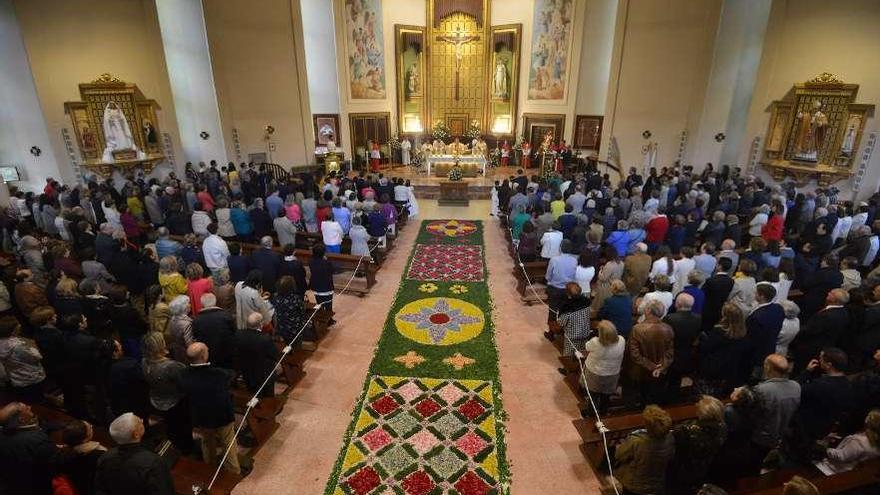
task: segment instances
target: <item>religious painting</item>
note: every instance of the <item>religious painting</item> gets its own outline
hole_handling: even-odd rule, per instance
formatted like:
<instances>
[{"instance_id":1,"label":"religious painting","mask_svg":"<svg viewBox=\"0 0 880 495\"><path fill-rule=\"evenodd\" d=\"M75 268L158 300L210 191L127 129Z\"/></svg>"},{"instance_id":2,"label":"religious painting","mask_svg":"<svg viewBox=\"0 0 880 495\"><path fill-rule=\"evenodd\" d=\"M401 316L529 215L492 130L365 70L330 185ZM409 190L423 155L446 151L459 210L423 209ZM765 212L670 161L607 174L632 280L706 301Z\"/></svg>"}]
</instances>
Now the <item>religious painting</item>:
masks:
<instances>
[{"instance_id":1,"label":"religious painting","mask_svg":"<svg viewBox=\"0 0 880 495\"><path fill-rule=\"evenodd\" d=\"M161 151L160 134L157 116L155 112L155 102L151 101L137 102L138 117L140 117L139 128L139 135L142 146L147 152Z\"/></svg>"},{"instance_id":2,"label":"religious painting","mask_svg":"<svg viewBox=\"0 0 880 495\"><path fill-rule=\"evenodd\" d=\"M516 132L512 125L516 111L518 84L521 24L493 26L490 46L492 50L489 71L490 119L491 125L490 130L495 135L512 137Z\"/></svg>"},{"instance_id":3,"label":"religious painting","mask_svg":"<svg viewBox=\"0 0 880 495\"><path fill-rule=\"evenodd\" d=\"M413 26L395 25L396 80L398 107L398 121L401 125L400 134L416 134L422 132L423 128L424 108L424 58L425 54L424 27Z\"/></svg>"},{"instance_id":4,"label":"religious painting","mask_svg":"<svg viewBox=\"0 0 880 495\"><path fill-rule=\"evenodd\" d=\"M532 100L561 100L565 98L569 66L574 9L573 0L535 0L533 19L532 53L529 70L528 97Z\"/></svg>"},{"instance_id":5,"label":"religious painting","mask_svg":"<svg viewBox=\"0 0 880 495\"><path fill-rule=\"evenodd\" d=\"M315 136L315 147L326 147L331 140L338 146L342 145L339 133L339 114L313 114L313 125Z\"/></svg>"},{"instance_id":6,"label":"religious painting","mask_svg":"<svg viewBox=\"0 0 880 495\"><path fill-rule=\"evenodd\" d=\"M766 142L766 152L777 154L783 150L785 138L786 127L791 109L791 105L778 104L771 119L770 130Z\"/></svg>"},{"instance_id":7,"label":"religious painting","mask_svg":"<svg viewBox=\"0 0 880 495\"><path fill-rule=\"evenodd\" d=\"M384 70L384 51L382 24L381 0L345 0L345 33L348 61L350 95L352 99L384 99L386 95L386 86Z\"/></svg>"},{"instance_id":8,"label":"religious painting","mask_svg":"<svg viewBox=\"0 0 880 495\"><path fill-rule=\"evenodd\" d=\"M588 149L599 150L603 120L603 116L577 115L576 118L572 143L574 148L579 149Z\"/></svg>"},{"instance_id":9,"label":"religious painting","mask_svg":"<svg viewBox=\"0 0 880 495\"><path fill-rule=\"evenodd\" d=\"M77 137L77 143L82 154L87 158L97 158L99 145L97 135L89 117L88 108L84 105L78 105L69 109L68 112L74 125L74 130Z\"/></svg>"}]
</instances>

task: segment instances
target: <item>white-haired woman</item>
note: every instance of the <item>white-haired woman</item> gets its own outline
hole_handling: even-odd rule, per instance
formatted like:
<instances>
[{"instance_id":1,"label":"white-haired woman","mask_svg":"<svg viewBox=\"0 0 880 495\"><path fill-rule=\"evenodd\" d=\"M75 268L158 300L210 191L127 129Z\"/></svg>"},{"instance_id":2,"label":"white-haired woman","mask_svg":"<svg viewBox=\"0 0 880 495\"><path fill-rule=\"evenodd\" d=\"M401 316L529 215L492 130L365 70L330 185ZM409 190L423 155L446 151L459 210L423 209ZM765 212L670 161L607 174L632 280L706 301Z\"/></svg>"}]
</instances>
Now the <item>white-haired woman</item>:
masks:
<instances>
[{"instance_id":1,"label":"white-haired woman","mask_svg":"<svg viewBox=\"0 0 880 495\"><path fill-rule=\"evenodd\" d=\"M784 356L788 356L788 349L789 345L794 339L800 331L800 321L799 319L800 309L797 304L789 300L781 301L785 316L781 330L777 337L776 349L776 353Z\"/></svg>"},{"instance_id":2,"label":"white-haired woman","mask_svg":"<svg viewBox=\"0 0 880 495\"><path fill-rule=\"evenodd\" d=\"M188 314L191 308L189 297L184 295L180 295L173 299L169 305L170 313L171 311L170 334L171 338L170 349L173 359L182 363L187 363L186 350L193 341L192 326L192 320Z\"/></svg>"},{"instance_id":3,"label":"white-haired woman","mask_svg":"<svg viewBox=\"0 0 880 495\"><path fill-rule=\"evenodd\" d=\"M626 347L626 340L619 335L614 324L607 320L601 320L597 326L598 336L590 339L585 345L586 359L584 363L584 373L586 382L581 385L589 390L594 399L599 416L604 415L607 411L610 396L616 393L622 363ZM587 416L594 414L591 409L582 410L582 415Z\"/></svg>"}]
</instances>

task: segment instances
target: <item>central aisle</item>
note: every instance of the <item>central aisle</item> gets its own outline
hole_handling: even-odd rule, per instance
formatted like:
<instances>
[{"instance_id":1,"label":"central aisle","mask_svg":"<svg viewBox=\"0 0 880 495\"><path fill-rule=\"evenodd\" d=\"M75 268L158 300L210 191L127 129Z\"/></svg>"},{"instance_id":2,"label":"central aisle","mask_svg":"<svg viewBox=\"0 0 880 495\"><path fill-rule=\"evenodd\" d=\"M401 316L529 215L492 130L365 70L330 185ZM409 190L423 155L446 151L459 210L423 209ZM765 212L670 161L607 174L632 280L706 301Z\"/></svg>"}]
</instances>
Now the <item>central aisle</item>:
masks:
<instances>
[{"instance_id":1,"label":"central aisle","mask_svg":"<svg viewBox=\"0 0 880 495\"><path fill-rule=\"evenodd\" d=\"M506 455L512 471L512 494L598 493L598 485L578 449L579 439L571 423L578 415L577 403L555 370L558 364L556 350L539 334L546 317L543 307L522 305L512 275L513 264L505 248L503 236L496 219L488 217L489 201L471 201L471 208L438 207L435 200L420 200L421 219L449 218L483 220L485 255L491 297L495 307L492 317L498 348L504 407L507 413L505 441L507 445ZM322 494L340 453L341 440L350 424L383 326L394 299L421 222L412 221L399 237L394 250L378 274L379 282L366 298L344 295L334 301L338 323L307 364L307 375L291 394L279 419L281 427L256 457L254 471L235 489L234 494Z\"/></svg>"}]
</instances>

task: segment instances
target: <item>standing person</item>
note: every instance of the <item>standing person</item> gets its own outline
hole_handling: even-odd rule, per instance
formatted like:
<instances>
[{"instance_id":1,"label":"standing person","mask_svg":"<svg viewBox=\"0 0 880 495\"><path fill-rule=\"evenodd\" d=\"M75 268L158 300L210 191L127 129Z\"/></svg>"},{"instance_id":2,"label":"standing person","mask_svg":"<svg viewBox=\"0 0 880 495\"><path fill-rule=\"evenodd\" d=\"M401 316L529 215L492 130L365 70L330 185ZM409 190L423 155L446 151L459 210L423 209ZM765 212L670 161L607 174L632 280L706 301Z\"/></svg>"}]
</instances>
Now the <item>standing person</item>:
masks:
<instances>
[{"instance_id":1,"label":"standing person","mask_svg":"<svg viewBox=\"0 0 880 495\"><path fill-rule=\"evenodd\" d=\"M204 272L201 266L197 263L191 263L186 267L187 283L187 294L190 300L192 315L195 316L199 314L202 308L201 301L202 294L210 293L213 289L213 284L212 279L208 277L204 277Z\"/></svg>"},{"instance_id":2,"label":"standing person","mask_svg":"<svg viewBox=\"0 0 880 495\"><path fill-rule=\"evenodd\" d=\"M575 280L575 276L577 264L577 258L571 254L571 241L567 240L562 240L560 248L560 254L553 257L549 261L545 275L545 279L547 284L548 308L548 323L556 320L561 306L566 298L566 285Z\"/></svg>"},{"instance_id":3,"label":"standing person","mask_svg":"<svg viewBox=\"0 0 880 495\"><path fill-rule=\"evenodd\" d=\"M205 260L205 264L210 271L212 275L216 275L217 271L222 268L227 268L228 264L227 260L230 255L229 248L226 241L218 235L218 227L216 223L212 223L206 228L210 234L203 242L202 249Z\"/></svg>"},{"instance_id":4,"label":"standing person","mask_svg":"<svg viewBox=\"0 0 880 495\"><path fill-rule=\"evenodd\" d=\"M235 375L231 370L215 367L209 360L209 349L204 343L196 342L189 346L186 353L191 365L180 376L181 388L189 398L193 426L203 439L202 452L206 463L212 466L216 464L218 443L223 453L228 445L233 444L232 449L224 461L223 468L236 475L241 474L235 442L235 418L230 387Z\"/></svg>"},{"instance_id":5,"label":"standing person","mask_svg":"<svg viewBox=\"0 0 880 495\"><path fill-rule=\"evenodd\" d=\"M62 437L65 447L61 457L60 469L69 479L80 494L89 494L94 493L94 482L98 463L107 451L106 447L93 440L93 426L86 421L76 420L67 424L62 431Z\"/></svg>"},{"instance_id":6,"label":"standing person","mask_svg":"<svg viewBox=\"0 0 880 495\"><path fill-rule=\"evenodd\" d=\"M727 300L730 293L733 288L734 281L728 273L731 266L731 262L729 258L720 258L717 262L717 268L716 273L707 279L704 283L702 289L705 295L705 301L702 316L702 331L707 332L720 320L722 307Z\"/></svg>"},{"instance_id":7,"label":"standing person","mask_svg":"<svg viewBox=\"0 0 880 495\"><path fill-rule=\"evenodd\" d=\"M626 347L626 340L619 336L613 323L607 320L601 320L597 326L598 336L590 339L585 346L586 359L584 363L584 376L587 383L580 383L594 396L599 416L604 416L608 408L610 396L616 394L623 359ZM585 409L580 412L585 418L594 413L590 409Z\"/></svg>"},{"instance_id":8,"label":"standing person","mask_svg":"<svg viewBox=\"0 0 880 495\"><path fill-rule=\"evenodd\" d=\"M589 299L582 294L579 284L570 282L565 285L565 300L561 303L557 319L563 338L564 346L563 355L569 357L575 356L575 351L583 351L583 346L589 334L591 309L589 305ZM544 336L552 341L554 337L553 333L547 331ZM558 370L564 375L568 374L564 368Z\"/></svg>"},{"instance_id":9,"label":"standing person","mask_svg":"<svg viewBox=\"0 0 880 495\"><path fill-rule=\"evenodd\" d=\"M97 464L95 482L95 493L103 495L173 495L175 491L170 469L163 458L151 450L142 446L141 441L145 432L143 420L131 412L118 416L109 426L110 436L117 445L101 457Z\"/></svg>"},{"instance_id":10,"label":"standing person","mask_svg":"<svg viewBox=\"0 0 880 495\"><path fill-rule=\"evenodd\" d=\"M749 312L746 320L747 334L747 340L749 348L747 357L743 364L742 374L744 379L753 374L759 376L766 357L776 351L776 345L786 317L785 311L781 305L774 302L776 291L772 284L762 283L756 287L756 306ZM748 264L746 259L743 264Z\"/></svg>"},{"instance_id":11,"label":"standing person","mask_svg":"<svg viewBox=\"0 0 880 495\"><path fill-rule=\"evenodd\" d=\"M244 281L236 283L234 292L235 294L236 324L238 329L246 328L247 324L247 316L254 312L257 312L263 315L263 321L271 321L274 315L274 308L268 300L270 294L264 293L262 288L263 275L261 271L255 269L248 273Z\"/></svg>"},{"instance_id":12,"label":"standing person","mask_svg":"<svg viewBox=\"0 0 880 495\"><path fill-rule=\"evenodd\" d=\"M329 325L337 323L332 317L333 313L333 302L334 288L333 273L334 269L332 263L327 260L325 256L325 249L323 245L319 244L312 247L312 255L309 265L311 277L310 278L310 287L314 293L316 303L324 305L321 307L330 312L331 318Z\"/></svg>"},{"instance_id":13,"label":"standing person","mask_svg":"<svg viewBox=\"0 0 880 495\"><path fill-rule=\"evenodd\" d=\"M580 286L582 295L586 298L588 303L590 302L591 292L591 283L594 278L596 271L594 266L595 262L592 252L582 252L578 257L578 263L575 272L575 282Z\"/></svg>"},{"instance_id":14,"label":"standing person","mask_svg":"<svg viewBox=\"0 0 880 495\"><path fill-rule=\"evenodd\" d=\"M276 281L279 275L281 267L282 259L281 255L273 250L273 239L269 236L264 236L260 241L260 248L252 252L250 256L250 266L260 271L263 277L262 284L262 288L270 293L274 291Z\"/></svg>"},{"instance_id":15,"label":"standing person","mask_svg":"<svg viewBox=\"0 0 880 495\"><path fill-rule=\"evenodd\" d=\"M306 323L303 296L293 276L286 275L279 278L278 289L273 299L273 303L276 309L275 319L276 323L276 333L288 344L294 346L301 344L303 349L312 351L316 349L315 343L317 336L312 325Z\"/></svg>"},{"instance_id":16,"label":"standing person","mask_svg":"<svg viewBox=\"0 0 880 495\"><path fill-rule=\"evenodd\" d=\"M37 418L28 405L20 402L11 402L0 409L0 425L2 429L0 436L0 488L6 489L8 494L49 495L53 494L52 481L59 455L57 447L39 425Z\"/></svg>"},{"instance_id":17,"label":"standing person","mask_svg":"<svg viewBox=\"0 0 880 495\"><path fill-rule=\"evenodd\" d=\"M370 251L368 241L370 237L366 229L362 225L361 216L354 216L352 219L352 226L349 232L349 236L351 240L350 254L353 256L370 256Z\"/></svg>"},{"instance_id":18,"label":"standing person","mask_svg":"<svg viewBox=\"0 0 880 495\"><path fill-rule=\"evenodd\" d=\"M247 315L245 327L237 332L236 343L238 370L242 375L247 388L250 393L259 393L259 397L274 397L275 369L278 364L280 353L271 336L261 330L266 322L260 313L254 312Z\"/></svg>"},{"instance_id":19,"label":"standing person","mask_svg":"<svg viewBox=\"0 0 880 495\"><path fill-rule=\"evenodd\" d=\"M696 348L701 332L701 316L691 311L694 301L693 297L688 294L679 294L675 300L675 312L667 314L662 321L672 328L674 336L674 358L669 370L669 396L671 402L679 398L681 379L685 376L693 376L696 357Z\"/></svg>"},{"instance_id":20,"label":"standing person","mask_svg":"<svg viewBox=\"0 0 880 495\"><path fill-rule=\"evenodd\" d=\"M335 220L335 216L331 213L327 219L321 223L321 227L320 229L325 247L327 253L341 254L341 248L342 240L345 234L341 225Z\"/></svg>"},{"instance_id":21,"label":"standing person","mask_svg":"<svg viewBox=\"0 0 880 495\"><path fill-rule=\"evenodd\" d=\"M596 280L597 281L592 304L593 310L598 310L602 307L604 302L611 294L611 283L615 280L619 280L623 276L624 264L620 259L614 246L605 246L603 250L605 262L600 268Z\"/></svg>"},{"instance_id":22,"label":"standing person","mask_svg":"<svg viewBox=\"0 0 880 495\"><path fill-rule=\"evenodd\" d=\"M273 227L278 237L279 243L282 247L289 244L296 245L296 240L297 229L293 222L290 221L282 210L273 221Z\"/></svg>"},{"instance_id":23,"label":"standing person","mask_svg":"<svg viewBox=\"0 0 880 495\"><path fill-rule=\"evenodd\" d=\"M798 382L788 379L789 362L782 356L776 354L772 354L765 359L763 370L764 380L753 388L760 401L760 413L750 439L747 465L748 475L756 475L760 472L765 458L772 449L777 448L789 426L789 422L799 408L801 400L802 387Z\"/></svg>"},{"instance_id":24,"label":"standing person","mask_svg":"<svg viewBox=\"0 0 880 495\"><path fill-rule=\"evenodd\" d=\"M211 358L213 365L227 369L234 369L234 350L236 325L232 314L217 305L217 297L211 293L206 293L201 296L202 309L194 319L192 323L193 340L206 344L211 351Z\"/></svg>"},{"instance_id":25,"label":"standing person","mask_svg":"<svg viewBox=\"0 0 880 495\"><path fill-rule=\"evenodd\" d=\"M608 320L615 325L615 327L620 335L628 338L633 324L632 307L633 309L633 301L624 283L617 278L610 283L610 296L605 299L597 315L600 320Z\"/></svg>"},{"instance_id":26,"label":"standing person","mask_svg":"<svg viewBox=\"0 0 880 495\"><path fill-rule=\"evenodd\" d=\"M724 404L719 400L713 397L703 395L695 405L697 418L675 426L673 433L675 440L675 460L672 464L672 483L675 493L693 493L700 488L706 480L711 466L716 456L726 441L727 433L724 416Z\"/></svg>"},{"instance_id":27,"label":"standing person","mask_svg":"<svg viewBox=\"0 0 880 495\"><path fill-rule=\"evenodd\" d=\"M658 403L662 402L662 394L665 387L667 371L673 360L674 354L674 335L671 327L660 320L665 314L665 308L660 301L650 301L645 308L644 321L635 325L628 342L627 352L629 356L628 377L638 388L641 402L645 404Z\"/></svg>"},{"instance_id":28,"label":"standing person","mask_svg":"<svg viewBox=\"0 0 880 495\"><path fill-rule=\"evenodd\" d=\"M166 421L168 438L177 449L185 455L194 451L189 405L185 393L180 387L180 378L187 366L181 362L168 358L168 352L164 338L161 333L151 332L144 337L143 342L144 357L142 363L144 377L149 387L150 402L152 406Z\"/></svg>"},{"instance_id":29,"label":"standing person","mask_svg":"<svg viewBox=\"0 0 880 495\"><path fill-rule=\"evenodd\" d=\"M647 244L639 242L636 246L635 252L624 259L624 271L622 279L633 297L638 296L645 285L648 279L652 264L651 256L647 254Z\"/></svg>"},{"instance_id":30,"label":"standing person","mask_svg":"<svg viewBox=\"0 0 880 495\"><path fill-rule=\"evenodd\" d=\"M177 361L182 363L186 363L186 358L185 353L188 346L193 342L192 327L192 320L188 313L191 311L191 304L188 296L182 295L177 297L169 303L169 309L172 316L169 327L170 337L170 349L172 357Z\"/></svg>"},{"instance_id":31,"label":"standing person","mask_svg":"<svg viewBox=\"0 0 880 495\"><path fill-rule=\"evenodd\" d=\"M0 320L0 362L12 387L13 393L19 400L30 404L42 402L44 385L46 374L42 364L42 356L37 346L32 340L21 338L21 325L14 316L2 316Z\"/></svg>"}]
</instances>

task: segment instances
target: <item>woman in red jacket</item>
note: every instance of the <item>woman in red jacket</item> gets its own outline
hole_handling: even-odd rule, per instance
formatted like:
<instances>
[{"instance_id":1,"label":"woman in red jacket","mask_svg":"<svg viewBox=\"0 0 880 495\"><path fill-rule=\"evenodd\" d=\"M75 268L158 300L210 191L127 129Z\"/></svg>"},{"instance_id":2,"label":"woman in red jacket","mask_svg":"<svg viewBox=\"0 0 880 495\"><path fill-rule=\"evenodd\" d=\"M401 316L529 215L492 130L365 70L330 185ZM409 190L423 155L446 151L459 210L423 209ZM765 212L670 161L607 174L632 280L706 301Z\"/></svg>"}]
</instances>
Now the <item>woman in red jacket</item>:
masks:
<instances>
[{"instance_id":1,"label":"woman in red jacket","mask_svg":"<svg viewBox=\"0 0 880 495\"><path fill-rule=\"evenodd\" d=\"M762 226L761 233L762 238L767 241L781 241L783 236L784 224L784 219L781 211L777 204L771 211L770 215L766 224Z\"/></svg>"}]
</instances>

